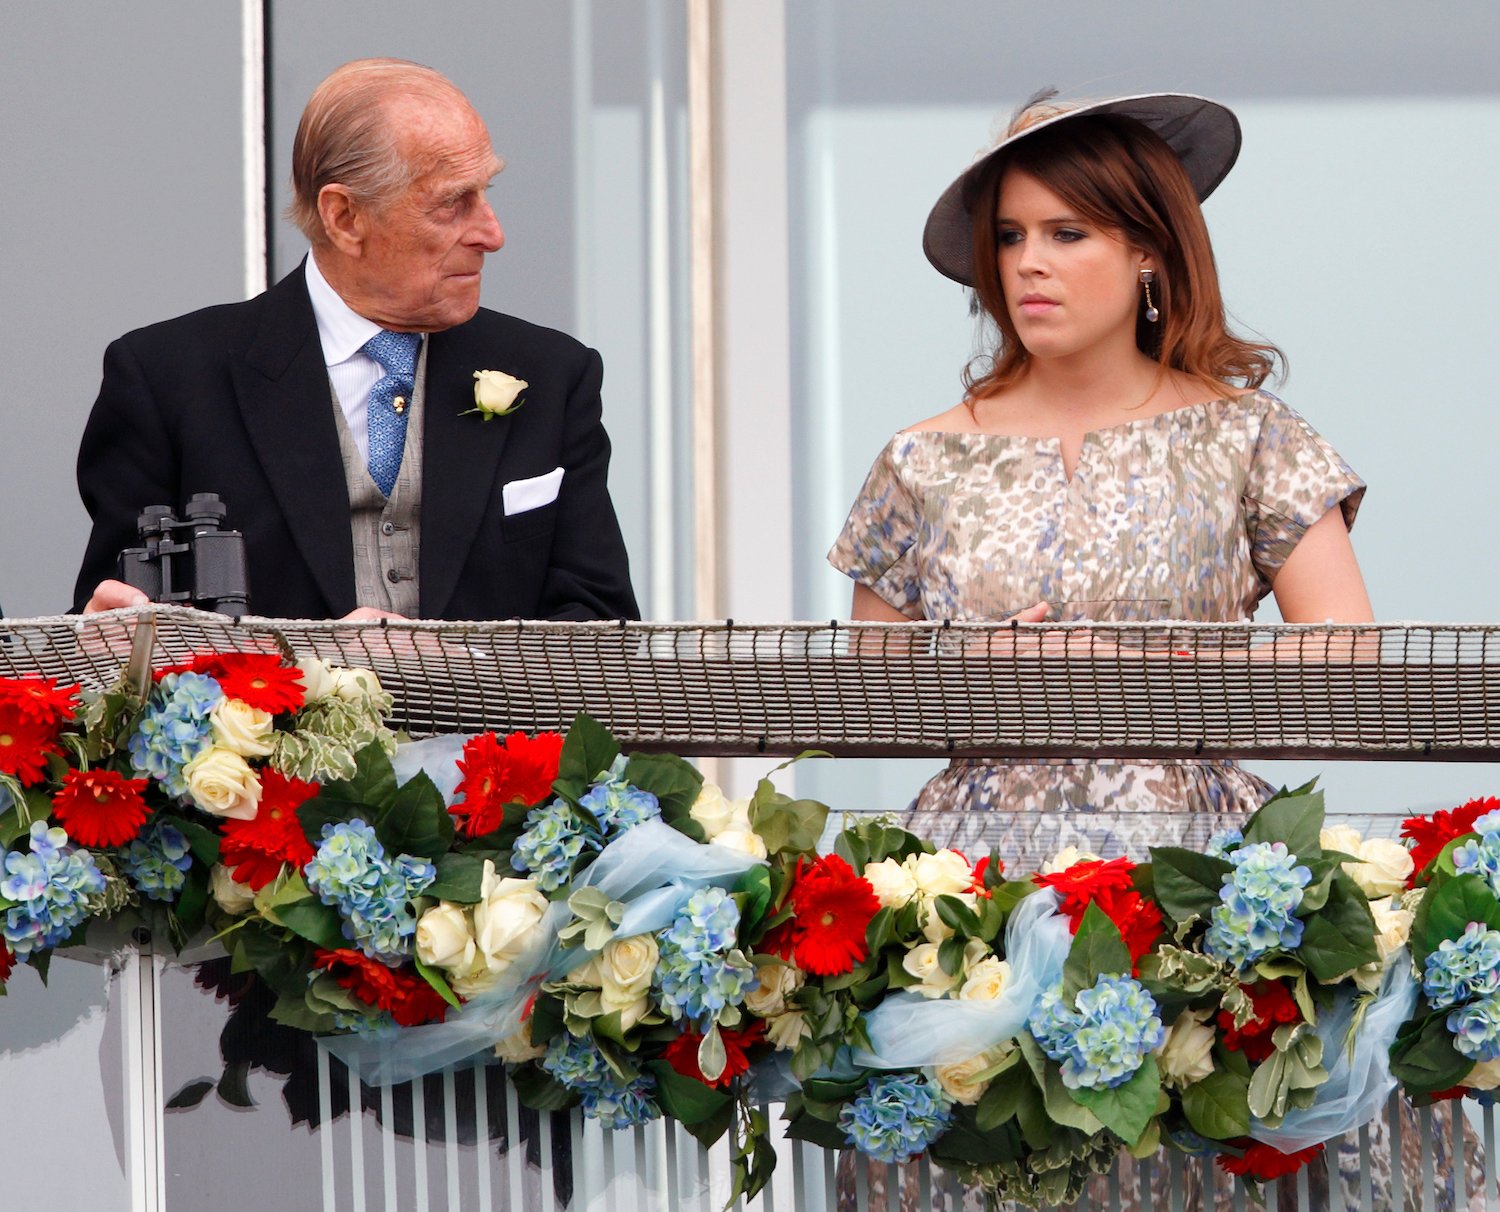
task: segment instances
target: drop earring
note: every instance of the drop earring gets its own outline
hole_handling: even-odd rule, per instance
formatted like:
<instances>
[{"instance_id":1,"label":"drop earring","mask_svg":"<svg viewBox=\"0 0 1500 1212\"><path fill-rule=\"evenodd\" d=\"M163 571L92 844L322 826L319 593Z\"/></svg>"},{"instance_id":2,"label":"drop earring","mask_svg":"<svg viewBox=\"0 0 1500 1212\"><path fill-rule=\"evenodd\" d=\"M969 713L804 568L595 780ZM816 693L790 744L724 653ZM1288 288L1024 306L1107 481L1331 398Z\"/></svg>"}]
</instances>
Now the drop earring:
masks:
<instances>
[{"instance_id":1,"label":"drop earring","mask_svg":"<svg viewBox=\"0 0 1500 1212\"><path fill-rule=\"evenodd\" d=\"M1160 313L1153 303L1151 297L1150 286L1154 279L1154 269L1144 268L1139 271L1140 281L1144 289L1146 306L1145 317L1148 322L1155 323L1159 320Z\"/></svg>"}]
</instances>

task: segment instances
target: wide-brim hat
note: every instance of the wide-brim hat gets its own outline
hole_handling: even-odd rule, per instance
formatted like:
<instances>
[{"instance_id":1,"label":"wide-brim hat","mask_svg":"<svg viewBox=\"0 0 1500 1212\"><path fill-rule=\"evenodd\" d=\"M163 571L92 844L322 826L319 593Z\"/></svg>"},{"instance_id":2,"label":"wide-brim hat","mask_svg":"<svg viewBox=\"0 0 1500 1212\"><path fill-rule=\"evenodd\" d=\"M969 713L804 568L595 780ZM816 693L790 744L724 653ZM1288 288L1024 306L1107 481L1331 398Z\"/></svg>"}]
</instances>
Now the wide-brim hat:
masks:
<instances>
[{"instance_id":1,"label":"wide-brim hat","mask_svg":"<svg viewBox=\"0 0 1500 1212\"><path fill-rule=\"evenodd\" d=\"M1201 96L1178 93L1159 93L1117 97L1078 105L1041 119L1005 137L983 154L943 192L929 215L923 233L923 249L930 262L945 276L972 287L972 218L964 202L968 185L993 159L1022 140L1058 124L1088 115L1123 115L1141 122L1162 138L1179 157L1201 201L1207 198L1224 178L1236 160L1242 142L1239 121L1227 107Z\"/></svg>"}]
</instances>

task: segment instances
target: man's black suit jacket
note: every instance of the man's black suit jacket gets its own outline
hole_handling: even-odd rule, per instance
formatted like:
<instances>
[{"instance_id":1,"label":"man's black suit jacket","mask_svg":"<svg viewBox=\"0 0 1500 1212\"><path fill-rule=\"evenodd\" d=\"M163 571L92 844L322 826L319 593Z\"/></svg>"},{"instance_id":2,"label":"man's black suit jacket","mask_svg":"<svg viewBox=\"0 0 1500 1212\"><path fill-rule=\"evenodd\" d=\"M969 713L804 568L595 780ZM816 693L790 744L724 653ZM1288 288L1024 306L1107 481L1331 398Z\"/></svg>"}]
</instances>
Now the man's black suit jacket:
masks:
<instances>
[{"instance_id":1,"label":"man's black suit jacket","mask_svg":"<svg viewBox=\"0 0 1500 1212\"><path fill-rule=\"evenodd\" d=\"M356 607L350 513L327 372L301 267L265 293L246 302L213 307L129 333L106 350L102 386L84 433L78 460L78 487L94 522L75 592L79 609L100 580L115 576L118 551L137 542L137 514L148 505L182 506L196 492L218 493L228 508L227 524L245 534L252 613L285 618L334 618ZM606 485L609 443L601 422L601 362L597 354L564 334L483 309L471 321L429 337L423 417L423 478L421 494L420 599L422 617L453 620L507 618L598 619L638 617L622 536ZM518 412L496 420L461 414L474 407L474 371L501 370L529 382ZM553 503L506 518L501 497L504 484L544 475L563 466L560 492Z\"/></svg>"}]
</instances>

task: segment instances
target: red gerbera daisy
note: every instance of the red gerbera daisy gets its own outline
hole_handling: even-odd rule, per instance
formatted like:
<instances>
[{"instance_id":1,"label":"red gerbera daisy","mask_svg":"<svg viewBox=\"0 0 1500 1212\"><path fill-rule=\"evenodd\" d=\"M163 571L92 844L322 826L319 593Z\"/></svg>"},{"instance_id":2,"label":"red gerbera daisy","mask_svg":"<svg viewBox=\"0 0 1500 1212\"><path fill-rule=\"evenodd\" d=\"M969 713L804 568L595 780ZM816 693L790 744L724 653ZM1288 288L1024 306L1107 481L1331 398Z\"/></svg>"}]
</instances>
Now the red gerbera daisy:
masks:
<instances>
[{"instance_id":1,"label":"red gerbera daisy","mask_svg":"<svg viewBox=\"0 0 1500 1212\"><path fill-rule=\"evenodd\" d=\"M1414 887L1423 870L1436 858L1450 841L1472 831L1476 820L1491 811L1500 809L1500 799L1490 797L1482 799L1473 799L1453 810L1441 810L1428 817L1417 816L1404 820L1402 828L1402 836L1414 842L1412 849L1413 870L1408 880L1408 887Z\"/></svg>"},{"instance_id":2,"label":"red gerbera daisy","mask_svg":"<svg viewBox=\"0 0 1500 1212\"><path fill-rule=\"evenodd\" d=\"M468 837L477 837L492 831L503 823L505 807L514 804L530 806L547 797L557 776L563 739L557 732L542 733L533 738L516 731L502 741L493 733L480 734L466 743L458 767L464 776L457 790L463 796L450 810L461 819L463 830Z\"/></svg>"},{"instance_id":3,"label":"red gerbera daisy","mask_svg":"<svg viewBox=\"0 0 1500 1212\"><path fill-rule=\"evenodd\" d=\"M87 771L69 770L63 777L61 786L53 800L54 812L72 840L85 847L110 847L126 845L138 836L151 811L142 796L149 782L148 778L132 779L109 769L94 769Z\"/></svg>"},{"instance_id":4,"label":"red gerbera daisy","mask_svg":"<svg viewBox=\"0 0 1500 1212\"><path fill-rule=\"evenodd\" d=\"M1218 1154L1217 1164L1229 1174L1249 1177L1264 1181L1277 1179L1295 1173L1324 1149L1321 1143L1308 1148L1286 1153L1260 1142L1243 1141L1244 1153L1240 1158L1225 1154Z\"/></svg>"},{"instance_id":5,"label":"red gerbera daisy","mask_svg":"<svg viewBox=\"0 0 1500 1212\"><path fill-rule=\"evenodd\" d=\"M235 879L257 891L273 881L287 862L299 869L315 857L315 849L308 840L296 812L299 806L318 792L319 784L288 778L267 765L260 773L262 795L255 817L247 820L225 819L221 822L223 834L219 860L232 870Z\"/></svg>"},{"instance_id":6,"label":"red gerbera daisy","mask_svg":"<svg viewBox=\"0 0 1500 1212\"><path fill-rule=\"evenodd\" d=\"M14 968L15 958L13 954L5 943L0 942L0 987L5 984Z\"/></svg>"},{"instance_id":7,"label":"red gerbera daisy","mask_svg":"<svg viewBox=\"0 0 1500 1212\"><path fill-rule=\"evenodd\" d=\"M794 909L793 954L798 966L814 975L845 975L868 957L866 930L881 905L870 884L838 855L819 856L805 871L800 858L790 899Z\"/></svg>"},{"instance_id":8,"label":"red gerbera daisy","mask_svg":"<svg viewBox=\"0 0 1500 1212\"><path fill-rule=\"evenodd\" d=\"M1069 918L1071 930L1076 934L1088 905L1096 904L1118 927L1136 967L1163 930L1159 908L1137 892L1133 884L1134 863L1124 857L1108 861L1086 860L1052 875L1035 875L1032 880L1039 885L1056 889L1062 895L1061 912Z\"/></svg>"},{"instance_id":9,"label":"red gerbera daisy","mask_svg":"<svg viewBox=\"0 0 1500 1212\"><path fill-rule=\"evenodd\" d=\"M13 713L21 719L35 724L57 728L74 718L78 685L58 688L54 678L11 679L0 677L0 714L9 715Z\"/></svg>"},{"instance_id":10,"label":"red gerbera daisy","mask_svg":"<svg viewBox=\"0 0 1500 1212\"><path fill-rule=\"evenodd\" d=\"M1242 1052L1253 1064L1265 1060L1275 1050L1272 1034L1278 1025L1298 1022L1303 1016L1285 982L1277 980L1262 980L1242 987L1251 999L1254 1015L1243 1027L1235 1028L1232 1014L1221 1009L1217 1021L1224 1034L1224 1044L1227 1049Z\"/></svg>"},{"instance_id":11,"label":"red gerbera daisy","mask_svg":"<svg viewBox=\"0 0 1500 1212\"><path fill-rule=\"evenodd\" d=\"M697 1053L704 1034L689 1030L683 1032L664 1050L663 1056L677 1073L714 1087L727 1087L733 1078L749 1069L747 1050L763 1042L766 1026L764 1020L754 1019L749 1027L741 1030L721 1030L720 1035L726 1052L726 1066L720 1076L711 1083L704 1077L698 1064Z\"/></svg>"},{"instance_id":12,"label":"red gerbera daisy","mask_svg":"<svg viewBox=\"0 0 1500 1212\"><path fill-rule=\"evenodd\" d=\"M305 694L301 671L283 664L279 655L264 653L227 653L218 655L216 668L207 671L218 681L225 696L272 714L295 711L304 706Z\"/></svg>"},{"instance_id":13,"label":"red gerbera daisy","mask_svg":"<svg viewBox=\"0 0 1500 1212\"><path fill-rule=\"evenodd\" d=\"M48 754L62 752L57 744L57 727L49 723L40 723L24 718L17 710L0 710L0 771L15 776L27 787L43 780Z\"/></svg>"},{"instance_id":14,"label":"red gerbera daisy","mask_svg":"<svg viewBox=\"0 0 1500 1212\"><path fill-rule=\"evenodd\" d=\"M403 969L393 969L353 949L319 950L314 953L314 967L328 971L340 986L347 989L360 1001L390 1013L399 1026L414 1026L444 1019L448 1003L417 973Z\"/></svg>"}]
</instances>

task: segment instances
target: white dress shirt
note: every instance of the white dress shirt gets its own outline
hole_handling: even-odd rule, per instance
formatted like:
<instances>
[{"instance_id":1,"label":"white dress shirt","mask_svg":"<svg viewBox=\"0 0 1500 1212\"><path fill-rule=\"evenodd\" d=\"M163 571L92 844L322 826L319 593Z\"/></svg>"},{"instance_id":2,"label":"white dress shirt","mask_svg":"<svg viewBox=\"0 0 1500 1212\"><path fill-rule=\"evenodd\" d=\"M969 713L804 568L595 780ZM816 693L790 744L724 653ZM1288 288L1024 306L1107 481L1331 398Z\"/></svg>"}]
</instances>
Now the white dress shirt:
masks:
<instances>
[{"instance_id":1,"label":"white dress shirt","mask_svg":"<svg viewBox=\"0 0 1500 1212\"><path fill-rule=\"evenodd\" d=\"M319 269L314 255L310 252L306 261L306 282L319 333L320 341L331 385L362 460L368 460L368 427L367 408L370 391L385 372L379 363L362 351L362 346L381 329L378 325L353 311L329 284Z\"/></svg>"}]
</instances>

